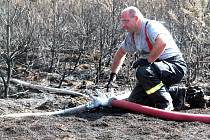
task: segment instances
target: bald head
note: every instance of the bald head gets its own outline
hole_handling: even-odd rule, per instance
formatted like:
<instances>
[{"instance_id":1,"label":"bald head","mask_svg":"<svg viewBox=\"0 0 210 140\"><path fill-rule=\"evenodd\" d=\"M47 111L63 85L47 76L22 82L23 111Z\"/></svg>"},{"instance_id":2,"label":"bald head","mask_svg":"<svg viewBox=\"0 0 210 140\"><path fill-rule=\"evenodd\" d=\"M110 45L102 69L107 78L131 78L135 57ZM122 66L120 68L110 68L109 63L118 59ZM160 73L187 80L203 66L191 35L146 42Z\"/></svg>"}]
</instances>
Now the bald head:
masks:
<instances>
[{"instance_id":1,"label":"bald head","mask_svg":"<svg viewBox=\"0 0 210 140\"><path fill-rule=\"evenodd\" d=\"M144 18L142 14L139 10L139 9L133 6L131 6L126 8L121 12L121 16L125 15L124 14L129 16L131 18L135 17L136 15L140 20Z\"/></svg>"}]
</instances>

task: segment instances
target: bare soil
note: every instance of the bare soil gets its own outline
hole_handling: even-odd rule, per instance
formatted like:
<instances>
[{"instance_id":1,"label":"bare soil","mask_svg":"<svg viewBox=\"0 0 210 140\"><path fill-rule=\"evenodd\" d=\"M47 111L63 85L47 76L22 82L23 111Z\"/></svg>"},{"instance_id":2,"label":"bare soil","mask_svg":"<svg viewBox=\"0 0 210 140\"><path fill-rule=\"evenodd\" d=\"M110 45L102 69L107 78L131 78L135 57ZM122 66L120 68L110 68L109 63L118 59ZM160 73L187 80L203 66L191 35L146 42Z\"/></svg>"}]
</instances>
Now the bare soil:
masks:
<instances>
[{"instance_id":1,"label":"bare soil","mask_svg":"<svg viewBox=\"0 0 210 140\"><path fill-rule=\"evenodd\" d=\"M0 139L3 140L72 140L121 140L158 139L194 139L199 140L210 139L210 125L208 124L197 122L178 122L156 118L139 113L135 113L130 111L117 108L99 108L94 110L63 116L50 116L32 117L10 118L0 118ZM26 92L20 96L15 98L1 99L0 104L0 115L5 114L23 112L39 112L54 111L75 106L86 103L88 101L80 97L75 97L46 93L34 92ZM205 109L197 109L183 110L182 112L206 114L210 114L210 108Z\"/></svg>"}]
</instances>

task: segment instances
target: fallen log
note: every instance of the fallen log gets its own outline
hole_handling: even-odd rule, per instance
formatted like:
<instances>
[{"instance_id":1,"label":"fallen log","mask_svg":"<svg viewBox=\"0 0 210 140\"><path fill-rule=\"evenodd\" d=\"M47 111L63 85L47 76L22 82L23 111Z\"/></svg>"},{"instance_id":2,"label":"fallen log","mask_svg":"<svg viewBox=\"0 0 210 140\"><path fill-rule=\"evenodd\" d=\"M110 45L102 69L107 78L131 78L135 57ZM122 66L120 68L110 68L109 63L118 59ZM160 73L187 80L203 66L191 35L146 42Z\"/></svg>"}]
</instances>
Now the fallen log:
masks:
<instances>
[{"instance_id":1,"label":"fallen log","mask_svg":"<svg viewBox=\"0 0 210 140\"><path fill-rule=\"evenodd\" d=\"M12 78L10 81L14 83L19 84L22 86L27 87L33 89L42 90L50 92L62 93L64 94L76 96L83 96L87 98L88 98L90 97L86 95L78 92L69 90L67 89L63 89L50 87L39 85L32 84L28 82L27 82L17 79Z\"/></svg>"}]
</instances>

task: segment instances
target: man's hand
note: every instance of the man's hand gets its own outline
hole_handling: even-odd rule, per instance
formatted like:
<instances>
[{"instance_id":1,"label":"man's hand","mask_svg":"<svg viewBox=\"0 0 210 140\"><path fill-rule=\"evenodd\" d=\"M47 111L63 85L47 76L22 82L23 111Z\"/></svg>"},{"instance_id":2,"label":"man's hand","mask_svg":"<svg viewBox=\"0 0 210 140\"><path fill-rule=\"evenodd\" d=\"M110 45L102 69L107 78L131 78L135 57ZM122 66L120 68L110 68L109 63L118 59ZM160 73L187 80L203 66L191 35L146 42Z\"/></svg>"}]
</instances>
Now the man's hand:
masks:
<instances>
[{"instance_id":1,"label":"man's hand","mask_svg":"<svg viewBox=\"0 0 210 140\"><path fill-rule=\"evenodd\" d=\"M132 68L134 69L138 67L138 66L142 67L143 66L149 65L150 64L147 59L141 59L137 60L133 63Z\"/></svg>"},{"instance_id":2,"label":"man's hand","mask_svg":"<svg viewBox=\"0 0 210 140\"><path fill-rule=\"evenodd\" d=\"M112 87L112 83L116 80L116 73L111 73L110 76L108 83L106 86L107 90L107 92L109 92L111 87Z\"/></svg>"}]
</instances>

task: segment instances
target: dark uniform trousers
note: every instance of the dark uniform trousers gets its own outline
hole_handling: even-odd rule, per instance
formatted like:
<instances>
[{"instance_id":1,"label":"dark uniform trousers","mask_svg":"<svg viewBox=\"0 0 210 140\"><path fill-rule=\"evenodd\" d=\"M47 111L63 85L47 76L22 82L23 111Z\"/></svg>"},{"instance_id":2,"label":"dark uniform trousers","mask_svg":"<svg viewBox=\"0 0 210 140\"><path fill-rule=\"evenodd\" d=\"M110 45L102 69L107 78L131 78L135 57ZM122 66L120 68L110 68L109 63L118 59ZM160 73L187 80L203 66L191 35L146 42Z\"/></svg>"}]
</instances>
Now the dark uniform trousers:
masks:
<instances>
[{"instance_id":1,"label":"dark uniform trousers","mask_svg":"<svg viewBox=\"0 0 210 140\"><path fill-rule=\"evenodd\" d=\"M145 105L156 107L161 109L165 109L169 104L172 104L173 96L170 95L169 91L169 87L180 82L184 76L186 72L187 68L186 64L182 56L175 56L164 60L160 60L151 64L137 68L136 72L136 76L138 80L136 85L129 97L128 100L134 102L139 103Z\"/></svg>"}]
</instances>

